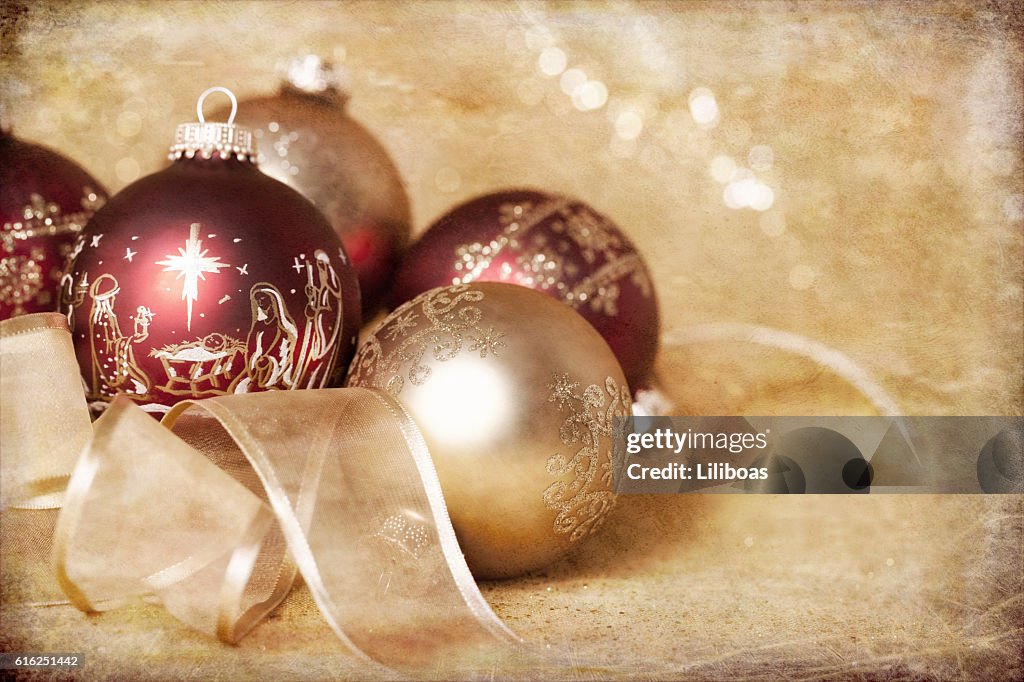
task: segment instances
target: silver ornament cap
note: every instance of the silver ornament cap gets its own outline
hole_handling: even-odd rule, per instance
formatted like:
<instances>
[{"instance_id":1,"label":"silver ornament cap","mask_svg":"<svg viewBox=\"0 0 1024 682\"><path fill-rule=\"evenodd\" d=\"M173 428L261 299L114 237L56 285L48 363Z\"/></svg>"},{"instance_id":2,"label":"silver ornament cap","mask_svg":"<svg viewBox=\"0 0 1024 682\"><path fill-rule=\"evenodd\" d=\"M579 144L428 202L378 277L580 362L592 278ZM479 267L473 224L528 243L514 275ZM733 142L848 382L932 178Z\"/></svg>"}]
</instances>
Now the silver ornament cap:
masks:
<instances>
[{"instance_id":1,"label":"silver ornament cap","mask_svg":"<svg viewBox=\"0 0 1024 682\"><path fill-rule=\"evenodd\" d=\"M282 88L286 91L290 91L319 98L338 106L343 106L349 98L347 72L314 54L306 54L279 65L278 69L283 77Z\"/></svg>"},{"instance_id":2,"label":"silver ornament cap","mask_svg":"<svg viewBox=\"0 0 1024 682\"><path fill-rule=\"evenodd\" d=\"M224 87L216 86L208 89L201 94L197 101L197 122L182 123L177 126L174 143L170 149L169 159L193 158L197 155L207 160L215 154L224 159L230 158L255 164L258 160L251 129L233 124L237 111L237 99L232 91ZM224 93L230 99L232 106L228 120L224 123L206 121L203 111L204 102L209 95L216 92Z\"/></svg>"}]
</instances>

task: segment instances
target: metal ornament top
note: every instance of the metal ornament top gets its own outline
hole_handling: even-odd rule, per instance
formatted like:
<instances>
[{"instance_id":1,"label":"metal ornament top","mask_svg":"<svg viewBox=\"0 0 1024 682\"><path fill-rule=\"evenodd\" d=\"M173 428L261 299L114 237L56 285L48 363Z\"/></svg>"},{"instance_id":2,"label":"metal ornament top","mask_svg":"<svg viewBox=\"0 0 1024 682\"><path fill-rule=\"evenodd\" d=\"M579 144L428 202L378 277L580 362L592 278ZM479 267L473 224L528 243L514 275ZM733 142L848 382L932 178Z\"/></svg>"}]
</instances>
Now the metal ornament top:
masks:
<instances>
[{"instance_id":1,"label":"metal ornament top","mask_svg":"<svg viewBox=\"0 0 1024 682\"><path fill-rule=\"evenodd\" d=\"M174 143L170 149L169 159L193 158L197 155L205 159L213 158L214 153L224 159L231 157L239 161L246 161L254 164L258 161L251 130L233 123L237 112L237 100L233 92L226 88L218 86L209 88L200 95L197 101L197 114L198 122L184 123L177 126ZM214 92L221 92L229 97L232 107L231 112L226 123L207 122L203 113L203 105L207 97Z\"/></svg>"},{"instance_id":2,"label":"metal ornament top","mask_svg":"<svg viewBox=\"0 0 1024 682\"><path fill-rule=\"evenodd\" d=\"M346 72L314 54L307 54L278 65L278 71L283 76L282 89L320 98L338 106L343 106L349 98L348 77Z\"/></svg>"}]
</instances>

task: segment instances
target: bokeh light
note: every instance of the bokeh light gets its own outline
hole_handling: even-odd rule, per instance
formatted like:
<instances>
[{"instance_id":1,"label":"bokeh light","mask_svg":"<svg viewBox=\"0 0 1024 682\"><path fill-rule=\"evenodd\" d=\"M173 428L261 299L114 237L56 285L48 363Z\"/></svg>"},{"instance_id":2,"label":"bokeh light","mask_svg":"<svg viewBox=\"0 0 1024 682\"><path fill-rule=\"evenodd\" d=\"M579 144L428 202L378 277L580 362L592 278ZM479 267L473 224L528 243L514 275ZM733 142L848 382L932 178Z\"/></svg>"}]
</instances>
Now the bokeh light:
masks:
<instances>
[{"instance_id":1,"label":"bokeh light","mask_svg":"<svg viewBox=\"0 0 1024 682\"><path fill-rule=\"evenodd\" d=\"M580 87L587 82L588 78L585 72L578 68L571 68L562 73L560 80L560 86L563 93L570 96Z\"/></svg>"},{"instance_id":2,"label":"bokeh light","mask_svg":"<svg viewBox=\"0 0 1024 682\"><path fill-rule=\"evenodd\" d=\"M115 164L115 173L119 181L126 184L132 182L138 178L141 172L140 166L137 160L132 157L123 157Z\"/></svg>"},{"instance_id":3,"label":"bokeh light","mask_svg":"<svg viewBox=\"0 0 1024 682\"><path fill-rule=\"evenodd\" d=\"M766 211L774 204L774 191L767 185L757 180L753 172L749 169L740 167L734 170L723 192L723 202L728 208L735 209L749 208L759 211ZM719 170L724 170L724 163Z\"/></svg>"},{"instance_id":4,"label":"bokeh light","mask_svg":"<svg viewBox=\"0 0 1024 682\"><path fill-rule=\"evenodd\" d=\"M762 183L756 182L754 185L753 192L748 202L749 207L757 211L766 211L774 204L774 192L769 186Z\"/></svg>"},{"instance_id":5,"label":"bokeh light","mask_svg":"<svg viewBox=\"0 0 1024 682\"><path fill-rule=\"evenodd\" d=\"M624 140L635 140L641 133L643 129L643 121L639 115L634 111L630 110L626 110L619 114L615 121L615 130L618 137Z\"/></svg>"},{"instance_id":6,"label":"bokeh light","mask_svg":"<svg viewBox=\"0 0 1024 682\"><path fill-rule=\"evenodd\" d=\"M140 115L134 111L127 110L119 114L115 125L119 134L123 137L129 138L135 136L141 131L142 125L142 119Z\"/></svg>"},{"instance_id":7,"label":"bokeh light","mask_svg":"<svg viewBox=\"0 0 1024 682\"><path fill-rule=\"evenodd\" d=\"M698 87L691 92L689 96L689 104L691 115L694 120L698 125L710 127L714 126L717 122L719 117L719 111L716 99L711 90L705 87Z\"/></svg>"},{"instance_id":8,"label":"bokeh light","mask_svg":"<svg viewBox=\"0 0 1024 682\"><path fill-rule=\"evenodd\" d=\"M582 111L591 111L602 107L606 103L608 96L608 91L603 82L594 80L589 80L574 90L572 97L573 103L576 108Z\"/></svg>"},{"instance_id":9,"label":"bokeh light","mask_svg":"<svg viewBox=\"0 0 1024 682\"><path fill-rule=\"evenodd\" d=\"M564 51L556 47L548 47L543 50L540 55L538 61L538 66L541 72L548 77L553 77L562 73L565 69L567 65L567 57Z\"/></svg>"}]
</instances>

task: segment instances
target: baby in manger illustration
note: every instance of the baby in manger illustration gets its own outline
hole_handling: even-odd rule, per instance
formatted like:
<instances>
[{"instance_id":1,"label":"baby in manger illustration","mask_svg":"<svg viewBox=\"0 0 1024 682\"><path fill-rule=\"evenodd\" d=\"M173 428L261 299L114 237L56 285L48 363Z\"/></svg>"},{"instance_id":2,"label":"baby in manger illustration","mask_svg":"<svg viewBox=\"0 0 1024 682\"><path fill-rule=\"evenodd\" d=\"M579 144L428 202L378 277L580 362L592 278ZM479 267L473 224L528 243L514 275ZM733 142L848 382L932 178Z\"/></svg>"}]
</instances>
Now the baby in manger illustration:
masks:
<instances>
[{"instance_id":1,"label":"baby in manger illustration","mask_svg":"<svg viewBox=\"0 0 1024 682\"><path fill-rule=\"evenodd\" d=\"M165 391L174 395L198 396L210 392L223 392L229 379L239 368L240 363L237 359L245 352L246 346L238 340L219 333L211 333L201 339L169 345L159 349L152 349L149 355L160 360L168 380L161 388Z\"/></svg>"}]
</instances>

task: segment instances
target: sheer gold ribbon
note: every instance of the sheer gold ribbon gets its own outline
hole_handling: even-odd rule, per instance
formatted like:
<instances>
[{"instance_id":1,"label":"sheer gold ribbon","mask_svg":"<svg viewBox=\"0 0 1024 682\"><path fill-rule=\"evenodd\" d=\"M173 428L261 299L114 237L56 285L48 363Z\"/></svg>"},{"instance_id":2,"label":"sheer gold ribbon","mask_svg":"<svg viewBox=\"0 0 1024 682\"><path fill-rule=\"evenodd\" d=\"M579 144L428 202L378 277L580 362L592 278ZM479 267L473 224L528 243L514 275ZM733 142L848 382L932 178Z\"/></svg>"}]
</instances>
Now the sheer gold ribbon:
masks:
<instances>
[{"instance_id":1,"label":"sheer gold ribbon","mask_svg":"<svg viewBox=\"0 0 1024 682\"><path fill-rule=\"evenodd\" d=\"M382 392L357 388L247 394L179 404L158 423L127 398L116 399L93 426L89 423L67 325L61 315L41 314L0 322L4 542L35 532L42 545L66 482L62 509L53 532L53 564L49 572L71 603L86 612L112 608L133 597L154 595L184 624L235 643L284 599L299 572L338 639L366 660L398 671L444 677L456 671L522 668L526 660L519 639L493 614L474 582L459 549L426 446L414 423L397 402ZM40 573L31 556L15 569L26 576ZM50 513L45 524L11 515ZM43 593L35 583L24 592Z\"/></svg>"}]
</instances>

